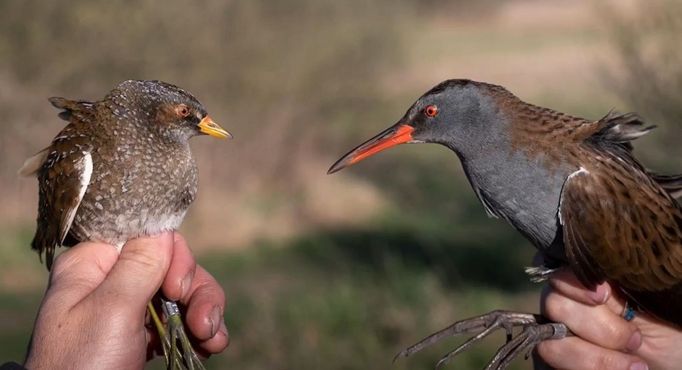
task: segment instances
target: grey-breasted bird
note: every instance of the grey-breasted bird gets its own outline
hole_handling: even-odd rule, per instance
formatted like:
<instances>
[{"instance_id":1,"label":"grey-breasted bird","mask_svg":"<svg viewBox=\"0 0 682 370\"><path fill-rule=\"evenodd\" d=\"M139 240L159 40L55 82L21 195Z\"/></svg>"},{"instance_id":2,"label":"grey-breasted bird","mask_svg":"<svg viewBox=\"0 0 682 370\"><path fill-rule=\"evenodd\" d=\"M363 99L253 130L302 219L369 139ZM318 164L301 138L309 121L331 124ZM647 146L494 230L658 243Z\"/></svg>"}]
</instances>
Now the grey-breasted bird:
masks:
<instances>
[{"instance_id":1,"label":"grey-breasted bird","mask_svg":"<svg viewBox=\"0 0 682 370\"><path fill-rule=\"evenodd\" d=\"M582 119L524 102L500 86L467 80L448 80L438 85L419 98L396 124L351 151L332 166L329 173L338 171L385 149L404 143L436 143L444 145L456 153L475 192L489 215L506 220L536 246L544 258L544 266L526 269L533 280L544 280L557 269L567 265L589 289L606 280L615 284L632 305L677 327L682 327L682 211L675 197L682 194L682 176L660 176L647 171L633 156L631 142L653 129L634 114L609 114L597 121ZM509 339L488 365L486 369L503 369L517 354L526 353L542 340L563 337L571 333L564 324L548 322L538 315L501 311L495 311L481 316L457 322L399 353L398 356L408 356L448 336L479 331L477 335L443 357L438 365L442 365L497 328L506 328ZM517 337L511 338L511 326L523 326L523 331Z\"/></svg>"},{"instance_id":2,"label":"grey-breasted bird","mask_svg":"<svg viewBox=\"0 0 682 370\"><path fill-rule=\"evenodd\" d=\"M103 242L115 245L120 249L127 240L144 235L151 235L178 228L197 193L197 167L192 157L188 141L193 136L205 134L220 138L229 138L230 134L212 121L202 104L187 91L165 82L129 80L119 84L101 100L94 102L69 100L64 98L50 98L52 105L62 110L58 116L69 123L53 140L50 146L28 159L20 171L22 175L37 175L39 186L39 202L36 232L31 247L45 257L47 268L52 266L56 246L71 246L86 240ZM156 320L169 366L203 367L191 346L183 327L176 303L161 299L168 322L168 334L160 321ZM153 318L158 318L150 302L149 308ZM180 340L181 350L176 349L176 338Z\"/></svg>"}]
</instances>

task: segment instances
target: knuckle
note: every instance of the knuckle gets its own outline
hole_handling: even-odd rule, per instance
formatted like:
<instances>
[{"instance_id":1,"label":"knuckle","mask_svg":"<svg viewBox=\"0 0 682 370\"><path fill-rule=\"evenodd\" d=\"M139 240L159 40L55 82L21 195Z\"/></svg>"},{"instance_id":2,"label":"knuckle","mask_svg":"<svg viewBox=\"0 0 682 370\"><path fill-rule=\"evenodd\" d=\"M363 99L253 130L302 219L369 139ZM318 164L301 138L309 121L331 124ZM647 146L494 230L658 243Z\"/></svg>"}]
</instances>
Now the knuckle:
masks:
<instances>
[{"instance_id":1,"label":"knuckle","mask_svg":"<svg viewBox=\"0 0 682 370\"><path fill-rule=\"evenodd\" d=\"M557 359L561 357L561 343L558 341L546 340L539 343L536 348L538 354L541 358L550 363L554 362Z\"/></svg>"},{"instance_id":2,"label":"knuckle","mask_svg":"<svg viewBox=\"0 0 682 370\"><path fill-rule=\"evenodd\" d=\"M147 248L141 247L132 249L129 249L126 253L122 253L120 257L121 261L138 267L147 270L154 269L159 266L159 258L154 252L154 248L150 247Z\"/></svg>"},{"instance_id":3,"label":"knuckle","mask_svg":"<svg viewBox=\"0 0 682 370\"><path fill-rule=\"evenodd\" d=\"M207 299L215 302L219 304L219 306L224 307L225 305L225 295L221 287L214 284L210 282L204 282L197 288L196 292L197 296L201 296Z\"/></svg>"},{"instance_id":4,"label":"knuckle","mask_svg":"<svg viewBox=\"0 0 682 370\"><path fill-rule=\"evenodd\" d=\"M196 274L196 278L197 290L199 293L203 293L211 295L215 300L220 302L222 306L225 306L226 296L222 286L218 283L216 279L202 268L199 268Z\"/></svg>"},{"instance_id":5,"label":"knuckle","mask_svg":"<svg viewBox=\"0 0 682 370\"><path fill-rule=\"evenodd\" d=\"M621 363L615 356L605 353L599 355L592 361L590 365L590 369L599 370L615 370L619 369L623 367Z\"/></svg>"},{"instance_id":6,"label":"knuckle","mask_svg":"<svg viewBox=\"0 0 682 370\"><path fill-rule=\"evenodd\" d=\"M632 334L631 330L627 326L619 325L612 323L605 326L604 330L600 331L605 344L608 343L609 346L613 348L618 348L625 347L629 338Z\"/></svg>"},{"instance_id":7,"label":"knuckle","mask_svg":"<svg viewBox=\"0 0 682 370\"><path fill-rule=\"evenodd\" d=\"M65 264L68 264L68 258L66 253L62 253L55 257L55 258L52 265L51 272L54 275L61 273L64 269L65 268Z\"/></svg>"},{"instance_id":8,"label":"knuckle","mask_svg":"<svg viewBox=\"0 0 682 370\"><path fill-rule=\"evenodd\" d=\"M58 255L55 259L52 266L51 272L52 278L54 278L60 275L64 272L68 270L70 266L74 264L76 256L73 256L73 253L66 253L66 252ZM66 251L69 252L71 251Z\"/></svg>"},{"instance_id":9,"label":"knuckle","mask_svg":"<svg viewBox=\"0 0 682 370\"><path fill-rule=\"evenodd\" d=\"M550 292L546 297L544 306L545 314L548 318L554 321L562 321L561 319L565 317L566 313L566 309L564 301L560 295L554 292Z\"/></svg>"}]
</instances>

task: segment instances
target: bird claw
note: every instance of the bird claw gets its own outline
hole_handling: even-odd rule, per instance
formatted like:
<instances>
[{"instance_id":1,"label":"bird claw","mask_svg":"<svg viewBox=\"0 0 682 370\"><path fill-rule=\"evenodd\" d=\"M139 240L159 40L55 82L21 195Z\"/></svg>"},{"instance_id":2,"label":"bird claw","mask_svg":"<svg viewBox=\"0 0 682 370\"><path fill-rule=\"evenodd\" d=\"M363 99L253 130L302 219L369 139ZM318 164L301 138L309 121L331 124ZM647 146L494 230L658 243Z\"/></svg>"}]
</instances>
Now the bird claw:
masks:
<instances>
[{"instance_id":1,"label":"bird claw","mask_svg":"<svg viewBox=\"0 0 682 370\"><path fill-rule=\"evenodd\" d=\"M541 323L547 320L538 315L499 310L495 310L486 314L472 318L459 321L423 339L417 343L403 350L394 357L394 361L399 357L407 357L446 338L466 333L479 332L459 346L442 357L436 365L436 370L446 365L457 355L467 350L472 345L498 329L505 329L507 336L507 342L497 352L485 368L487 370L504 370L512 360L525 351L527 359L536 345L546 339L559 339L567 336L571 333L563 323ZM519 335L513 336L513 327L523 327Z\"/></svg>"},{"instance_id":2,"label":"bird claw","mask_svg":"<svg viewBox=\"0 0 682 370\"><path fill-rule=\"evenodd\" d=\"M524 358L528 359L533 349L542 341L552 339L561 339L568 335L568 330L564 324L556 323L549 323L545 324L536 323L525 325L519 334L500 348L485 369L488 370L502 370L507 368L513 359L525 352Z\"/></svg>"},{"instance_id":3,"label":"bird claw","mask_svg":"<svg viewBox=\"0 0 682 370\"><path fill-rule=\"evenodd\" d=\"M524 270L527 275L529 275L530 281L534 283L541 283L548 280L553 274L560 270L560 268L550 268L543 266L535 266L531 267L526 267Z\"/></svg>"}]
</instances>

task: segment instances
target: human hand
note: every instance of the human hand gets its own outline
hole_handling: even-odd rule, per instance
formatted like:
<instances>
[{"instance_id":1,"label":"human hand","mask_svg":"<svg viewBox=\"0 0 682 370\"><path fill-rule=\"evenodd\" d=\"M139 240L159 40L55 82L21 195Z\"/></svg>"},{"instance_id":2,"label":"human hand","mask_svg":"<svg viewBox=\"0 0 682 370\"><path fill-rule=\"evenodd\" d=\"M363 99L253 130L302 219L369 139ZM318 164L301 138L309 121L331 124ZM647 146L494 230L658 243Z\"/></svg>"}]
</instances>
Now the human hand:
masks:
<instances>
[{"instance_id":1,"label":"human hand","mask_svg":"<svg viewBox=\"0 0 682 370\"><path fill-rule=\"evenodd\" d=\"M565 323L576 336L566 338L559 340L548 340L538 344L537 353L547 364L559 369L593 369L608 370L612 369L653 370L679 369L682 362L682 353L679 349L679 345L682 341L682 331L642 313L638 313L632 321L628 322L622 316L624 309L624 301L608 283L602 283L594 292L585 288L571 271L562 271L553 275L543 293L541 304L542 313L550 320Z\"/></svg>"},{"instance_id":2,"label":"human hand","mask_svg":"<svg viewBox=\"0 0 682 370\"><path fill-rule=\"evenodd\" d=\"M81 243L62 253L56 260L50 275L50 281L37 318L25 367L32 370L60 368L79 369L140 369L153 354L159 342L158 335L153 327L144 325L147 305L160 287L167 298L178 301L187 308L184 318L189 332L196 339L194 346L198 352L207 355L221 352L228 346L228 335L222 316L225 303L224 292L217 282L202 268L197 265L185 241L179 233L168 232L160 235L135 239L127 242L119 255L115 247L103 243L87 242Z\"/></svg>"}]
</instances>

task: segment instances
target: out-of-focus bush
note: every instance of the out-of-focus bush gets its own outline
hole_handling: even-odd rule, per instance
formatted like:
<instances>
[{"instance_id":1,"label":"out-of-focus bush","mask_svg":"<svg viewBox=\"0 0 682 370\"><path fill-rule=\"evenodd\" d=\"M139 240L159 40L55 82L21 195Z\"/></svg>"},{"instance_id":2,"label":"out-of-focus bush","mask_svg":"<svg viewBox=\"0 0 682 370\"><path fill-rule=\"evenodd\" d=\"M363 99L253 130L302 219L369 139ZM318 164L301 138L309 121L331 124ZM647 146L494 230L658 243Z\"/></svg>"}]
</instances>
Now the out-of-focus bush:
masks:
<instances>
[{"instance_id":1,"label":"out-of-focus bush","mask_svg":"<svg viewBox=\"0 0 682 370\"><path fill-rule=\"evenodd\" d=\"M636 7L630 11L617 13L611 20L611 34L617 57L616 69L610 74L610 80L624 100L645 117L660 126L655 133L655 145L647 147L646 156L659 168L680 171L679 159L682 154L682 146L679 141L682 136L682 50L680 40L682 33L682 2L674 0L652 0L638 2Z\"/></svg>"},{"instance_id":2,"label":"out-of-focus bush","mask_svg":"<svg viewBox=\"0 0 682 370\"><path fill-rule=\"evenodd\" d=\"M60 122L50 116L35 120L36 103L10 98L16 93L98 98L119 81L132 78L161 79L178 84L197 94L217 119L240 139L230 143L240 154L225 158L223 149L213 144L211 154L218 157L211 166L211 181L235 183L235 176L252 181L296 184L297 159L312 158L323 143L343 136L321 135L331 125L348 116L349 111L365 111L380 97L375 84L386 68L400 64L400 22L396 21L409 5L355 0L341 2L328 0L255 1L96 1L46 2L35 0L10 1L0 3L0 70L8 98L0 103L5 113L4 125L15 135L3 135L2 153L21 146L36 151L49 140L49 135L26 135L29 131L39 132ZM259 171L234 171L245 163ZM16 167L17 157L3 155L1 161L11 160ZM39 101L47 112L47 102Z\"/></svg>"},{"instance_id":3,"label":"out-of-focus bush","mask_svg":"<svg viewBox=\"0 0 682 370\"><path fill-rule=\"evenodd\" d=\"M400 2L351 0L229 1L93 1L45 2L38 0L10 0L0 2L0 109L3 113L3 133L0 137L0 187L18 193L0 205L0 217L24 225L32 221L35 212L34 197L37 192L29 180L17 180L16 173L24 159L43 148L64 125L45 98L54 95L97 100L118 82L128 79L159 79L174 83L194 93L205 104L212 117L236 136L234 141L218 142L203 137L191 141L200 169L200 195L185 224L195 245L243 245L252 242L255 236L278 237L294 235L317 221L331 223L328 213L342 214L325 202L334 192L332 184L316 186L336 151L328 148L342 146L365 121L386 110L380 81L401 64L404 32L414 9L413 1Z\"/></svg>"}]
</instances>

